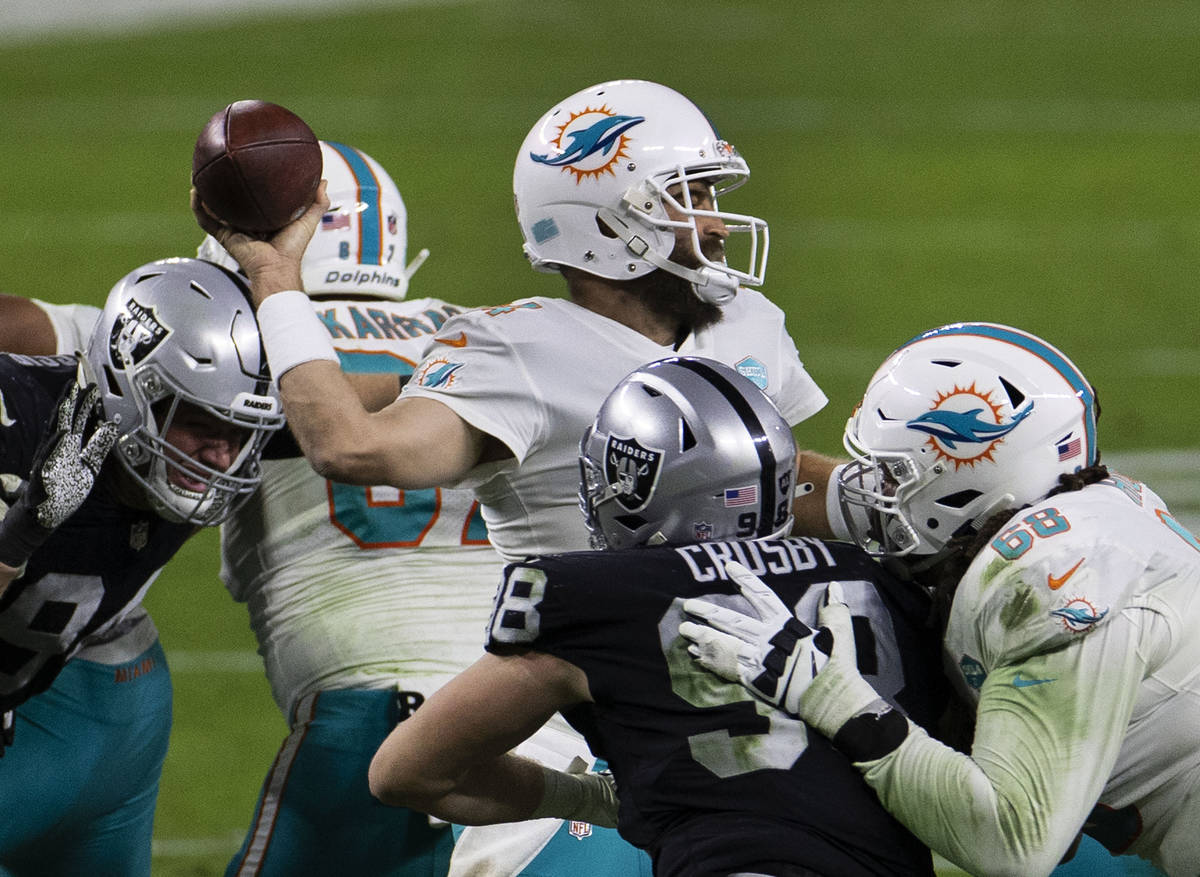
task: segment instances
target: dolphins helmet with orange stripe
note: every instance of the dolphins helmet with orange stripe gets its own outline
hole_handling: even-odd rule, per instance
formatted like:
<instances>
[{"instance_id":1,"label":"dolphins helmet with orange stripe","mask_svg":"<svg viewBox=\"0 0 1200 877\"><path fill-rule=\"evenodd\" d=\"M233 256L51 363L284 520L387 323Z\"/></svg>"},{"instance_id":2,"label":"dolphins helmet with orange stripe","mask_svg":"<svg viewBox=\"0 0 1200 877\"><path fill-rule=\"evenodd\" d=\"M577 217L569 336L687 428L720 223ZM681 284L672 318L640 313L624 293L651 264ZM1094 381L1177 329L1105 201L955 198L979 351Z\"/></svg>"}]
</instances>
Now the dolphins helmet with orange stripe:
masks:
<instances>
[{"instance_id":1,"label":"dolphins helmet with orange stripe","mask_svg":"<svg viewBox=\"0 0 1200 877\"><path fill-rule=\"evenodd\" d=\"M398 187L378 161L360 150L340 143L322 140L323 175L330 204L304 254L301 269L305 290L311 294L344 293L399 300L406 297L409 280L429 254L423 249L412 262L406 264L407 245L406 208ZM209 235L197 250L200 257L237 270L236 261Z\"/></svg>"},{"instance_id":2,"label":"dolphins helmet with orange stripe","mask_svg":"<svg viewBox=\"0 0 1200 877\"><path fill-rule=\"evenodd\" d=\"M1018 329L991 323L956 323L929 330L894 351L871 378L862 400L846 425L843 443L854 459L839 472L839 493L845 520L855 541L874 555L935 555L958 533L976 531L992 512L1037 502L1059 484L1059 477L1099 463L1096 428L1099 409L1092 385L1065 355L1042 339Z\"/></svg>"}]
</instances>

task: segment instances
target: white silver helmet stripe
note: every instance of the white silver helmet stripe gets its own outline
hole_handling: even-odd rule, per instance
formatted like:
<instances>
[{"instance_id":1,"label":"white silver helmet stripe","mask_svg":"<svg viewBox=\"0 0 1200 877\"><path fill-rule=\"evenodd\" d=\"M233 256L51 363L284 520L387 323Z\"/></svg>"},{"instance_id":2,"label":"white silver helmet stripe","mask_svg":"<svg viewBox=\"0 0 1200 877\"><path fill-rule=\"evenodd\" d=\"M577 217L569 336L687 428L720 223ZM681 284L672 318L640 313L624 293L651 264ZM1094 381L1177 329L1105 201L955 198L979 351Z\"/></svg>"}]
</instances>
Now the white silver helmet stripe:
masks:
<instances>
[{"instance_id":1,"label":"white silver helmet stripe","mask_svg":"<svg viewBox=\"0 0 1200 877\"><path fill-rule=\"evenodd\" d=\"M761 471L759 489L761 512L758 516L758 524L755 538L765 538L774 532L774 512L776 503L777 461L765 429L761 421L742 395L726 378L713 368L694 358L672 358L665 361L687 369L707 380L731 406L742 421L753 442L761 464Z\"/></svg>"}]
</instances>

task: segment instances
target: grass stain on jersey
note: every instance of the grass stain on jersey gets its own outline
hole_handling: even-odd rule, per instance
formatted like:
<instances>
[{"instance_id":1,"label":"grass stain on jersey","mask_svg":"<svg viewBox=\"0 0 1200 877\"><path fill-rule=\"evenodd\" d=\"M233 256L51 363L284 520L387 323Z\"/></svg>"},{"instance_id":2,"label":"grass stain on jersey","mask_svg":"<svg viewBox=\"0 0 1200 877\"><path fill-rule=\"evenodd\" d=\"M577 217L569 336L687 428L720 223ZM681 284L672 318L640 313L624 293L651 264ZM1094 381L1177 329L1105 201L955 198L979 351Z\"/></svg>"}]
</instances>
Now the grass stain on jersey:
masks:
<instances>
[{"instance_id":1,"label":"grass stain on jersey","mask_svg":"<svg viewBox=\"0 0 1200 877\"><path fill-rule=\"evenodd\" d=\"M1022 580L1017 580L1014 584L1014 594L1001 610L1000 615L1000 622L1007 629L1012 630L1020 627L1030 620L1038 611L1039 602L1033 589Z\"/></svg>"},{"instance_id":2,"label":"grass stain on jersey","mask_svg":"<svg viewBox=\"0 0 1200 877\"><path fill-rule=\"evenodd\" d=\"M1009 565L1011 562L1003 558L997 557L988 562L980 575L980 584L985 585L989 583Z\"/></svg>"}]
</instances>

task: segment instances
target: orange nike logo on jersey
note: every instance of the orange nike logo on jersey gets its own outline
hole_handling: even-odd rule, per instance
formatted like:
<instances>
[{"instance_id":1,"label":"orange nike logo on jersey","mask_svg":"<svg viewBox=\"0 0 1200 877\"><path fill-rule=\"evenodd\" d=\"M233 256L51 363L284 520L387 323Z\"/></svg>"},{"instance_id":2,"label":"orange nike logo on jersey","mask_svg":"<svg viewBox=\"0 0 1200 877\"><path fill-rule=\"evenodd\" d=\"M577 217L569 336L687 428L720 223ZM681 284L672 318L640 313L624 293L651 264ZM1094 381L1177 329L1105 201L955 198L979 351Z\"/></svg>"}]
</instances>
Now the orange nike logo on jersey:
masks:
<instances>
[{"instance_id":1,"label":"orange nike logo on jersey","mask_svg":"<svg viewBox=\"0 0 1200 877\"><path fill-rule=\"evenodd\" d=\"M457 337L447 338L436 338L432 339L438 343L457 348L465 347L468 342L465 332L459 332Z\"/></svg>"},{"instance_id":2,"label":"orange nike logo on jersey","mask_svg":"<svg viewBox=\"0 0 1200 877\"><path fill-rule=\"evenodd\" d=\"M1047 574L1047 584L1050 590L1056 590L1063 586L1072 576L1082 564L1086 558L1082 558L1064 574L1060 576L1055 576L1052 574Z\"/></svg>"}]
</instances>

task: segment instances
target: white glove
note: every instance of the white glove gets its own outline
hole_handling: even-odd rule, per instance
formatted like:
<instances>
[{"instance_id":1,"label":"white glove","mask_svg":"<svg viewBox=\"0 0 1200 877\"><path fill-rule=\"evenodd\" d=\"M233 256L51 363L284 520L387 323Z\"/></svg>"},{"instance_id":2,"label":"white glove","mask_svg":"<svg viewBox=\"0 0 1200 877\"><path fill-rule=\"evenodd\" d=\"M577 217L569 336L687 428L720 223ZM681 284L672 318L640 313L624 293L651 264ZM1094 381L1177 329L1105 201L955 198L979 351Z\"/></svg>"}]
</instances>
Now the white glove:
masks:
<instances>
[{"instance_id":1,"label":"white glove","mask_svg":"<svg viewBox=\"0 0 1200 877\"><path fill-rule=\"evenodd\" d=\"M705 620L706 625L682 622L679 634L690 640L689 653L705 668L730 681L739 682L754 696L803 720L831 740L855 762L879 758L898 747L908 733L908 720L884 701L859 672L851 614L839 582L829 582L818 613L819 630L815 631L798 621L773 592L742 565L728 561L725 570L760 617L756 619L696 598L683 604L685 612Z\"/></svg>"},{"instance_id":2,"label":"white glove","mask_svg":"<svg viewBox=\"0 0 1200 877\"><path fill-rule=\"evenodd\" d=\"M752 695L794 716L798 716L800 697L828 659L816 645L814 631L799 620L772 590L740 563L730 561L725 564L726 572L756 613L757 618L696 598L686 600L682 607L687 614L703 620L704 624L686 621L680 625L679 633L691 642L687 650L702 666L729 681L742 683Z\"/></svg>"},{"instance_id":3,"label":"white glove","mask_svg":"<svg viewBox=\"0 0 1200 877\"><path fill-rule=\"evenodd\" d=\"M909 729L908 719L884 700L860 674L857 664L857 653L850 610L844 599L841 584L835 581L829 583L817 615L822 634L831 635L829 660L799 698L798 716L828 738L854 762L874 761L893 751L904 741Z\"/></svg>"},{"instance_id":4,"label":"white glove","mask_svg":"<svg viewBox=\"0 0 1200 877\"><path fill-rule=\"evenodd\" d=\"M851 615L839 582L829 582L818 612L818 622L831 636L831 652L822 673L812 680L800 701L798 713L806 722L826 736L832 739L844 723L881 698L862 677L858 669L856 648Z\"/></svg>"}]
</instances>

